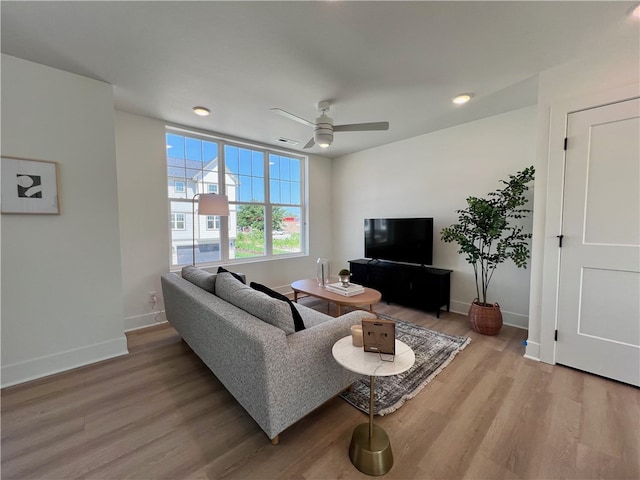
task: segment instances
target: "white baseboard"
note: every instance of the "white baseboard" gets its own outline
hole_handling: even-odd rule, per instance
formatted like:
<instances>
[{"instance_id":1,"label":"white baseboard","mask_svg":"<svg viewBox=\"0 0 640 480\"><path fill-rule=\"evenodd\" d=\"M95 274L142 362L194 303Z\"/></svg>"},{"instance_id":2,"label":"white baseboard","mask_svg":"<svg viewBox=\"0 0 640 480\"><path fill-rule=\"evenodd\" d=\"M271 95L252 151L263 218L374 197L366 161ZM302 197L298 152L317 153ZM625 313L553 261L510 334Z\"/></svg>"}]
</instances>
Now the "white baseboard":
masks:
<instances>
[{"instance_id":1,"label":"white baseboard","mask_svg":"<svg viewBox=\"0 0 640 480\"><path fill-rule=\"evenodd\" d=\"M540 344L526 339L526 347L524 357L536 361L540 361Z\"/></svg>"},{"instance_id":2,"label":"white baseboard","mask_svg":"<svg viewBox=\"0 0 640 480\"><path fill-rule=\"evenodd\" d=\"M1 366L2 377L1 384L2 388L18 384L87 365L112 358L128 354L126 336L122 334L122 337L91 345L8 365Z\"/></svg>"},{"instance_id":3,"label":"white baseboard","mask_svg":"<svg viewBox=\"0 0 640 480\"><path fill-rule=\"evenodd\" d=\"M167 322L165 310L157 312L153 312L146 314L130 317L124 318L124 328L125 332L139 329Z\"/></svg>"},{"instance_id":4,"label":"white baseboard","mask_svg":"<svg viewBox=\"0 0 640 480\"><path fill-rule=\"evenodd\" d=\"M528 330L528 325L529 321L528 316L507 311L501 309L504 324L518 328ZM450 310L451 312L467 316L470 307L470 303L451 300L450 305ZM293 293L290 286L273 287L273 289L287 296L292 299L293 297Z\"/></svg>"},{"instance_id":5,"label":"white baseboard","mask_svg":"<svg viewBox=\"0 0 640 480\"><path fill-rule=\"evenodd\" d=\"M529 322L528 315L524 315L511 312L501 309L504 324L518 328L524 329L528 329L528 324ZM458 314L467 315L470 307L470 303L451 300L450 307L451 311Z\"/></svg>"}]
</instances>

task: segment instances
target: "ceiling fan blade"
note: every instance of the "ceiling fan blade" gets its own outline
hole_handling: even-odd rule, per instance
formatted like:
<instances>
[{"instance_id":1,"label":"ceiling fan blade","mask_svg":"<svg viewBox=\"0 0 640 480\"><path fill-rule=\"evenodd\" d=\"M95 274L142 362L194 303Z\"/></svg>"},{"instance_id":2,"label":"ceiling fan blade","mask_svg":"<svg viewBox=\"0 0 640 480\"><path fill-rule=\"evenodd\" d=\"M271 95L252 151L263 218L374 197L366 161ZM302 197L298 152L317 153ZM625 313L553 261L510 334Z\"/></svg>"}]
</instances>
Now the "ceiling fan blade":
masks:
<instances>
[{"instance_id":1,"label":"ceiling fan blade","mask_svg":"<svg viewBox=\"0 0 640 480\"><path fill-rule=\"evenodd\" d=\"M369 123L350 124L340 125L333 125L333 132L348 131L365 131L384 130L388 130L389 126L389 122L373 122Z\"/></svg>"},{"instance_id":2,"label":"ceiling fan blade","mask_svg":"<svg viewBox=\"0 0 640 480\"><path fill-rule=\"evenodd\" d=\"M314 137L311 137L311 138L303 148L306 149L313 147L315 144Z\"/></svg>"},{"instance_id":3,"label":"ceiling fan blade","mask_svg":"<svg viewBox=\"0 0 640 480\"><path fill-rule=\"evenodd\" d=\"M316 125L315 124L307 120L297 116L291 113L286 111L279 108L272 108L269 110L291 120L293 120L306 125L314 127Z\"/></svg>"}]
</instances>

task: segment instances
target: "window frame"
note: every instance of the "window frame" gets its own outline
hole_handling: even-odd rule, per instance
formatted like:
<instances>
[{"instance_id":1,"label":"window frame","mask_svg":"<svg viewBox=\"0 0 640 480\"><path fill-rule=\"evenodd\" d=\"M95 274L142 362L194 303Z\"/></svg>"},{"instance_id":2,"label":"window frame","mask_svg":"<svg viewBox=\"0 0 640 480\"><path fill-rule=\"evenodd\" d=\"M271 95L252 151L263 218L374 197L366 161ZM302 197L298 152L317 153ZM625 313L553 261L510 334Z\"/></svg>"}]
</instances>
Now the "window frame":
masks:
<instances>
[{"instance_id":1,"label":"window frame","mask_svg":"<svg viewBox=\"0 0 640 480\"><path fill-rule=\"evenodd\" d=\"M220 216L216 215L207 215L206 222L206 229L209 231L216 231L221 229L221 221ZM212 227L209 226L210 222L212 222Z\"/></svg>"},{"instance_id":2,"label":"window frame","mask_svg":"<svg viewBox=\"0 0 640 480\"><path fill-rule=\"evenodd\" d=\"M170 215L170 227L172 231L185 231L186 229L186 217L184 212L171 212ZM182 228L178 228L178 223L182 223ZM178 220L178 215L182 216L182 220Z\"/></svg>"},{"instance_id":3,"label":"window frame","mask_svg":"<svg viewBox=\"0 0 640 480\"><path fill-rule=\"evenodd\" d=\"M218 148L217 183L199 181L195 187L198 192L227 194L225 147L230 146L261 152L263 159L264 202L229 199L231 214L243 205L261 205L265 210L264 222L265 230L265 255L242 258L230 258L230 251L235 245L230 243L231 238L235 239L235 232L229 232L229 217L219 217L219 228L208 229L209 219L205 218L205 227L207 231L220 231L220 260L196 264L200 266L210 266L259 262L291 258L309 256L308 233L308 156L295 152L239 139L233 139L221 135L188 129L171 125L165 125L165 137L170 134L216 143ZM300 163L300 203L272 203L270 192L271 175L269 162L271 154L297 159ZM274 207L292 208L300 211L299 219L300 251L288 253L274 253L272 229L268 226L272 225L272 211ZM187 195L183 198L171 197L168 192L168 200L170 207L172 202L184 203L193 207L194 200ZM171 262L171 270L183 268L183 264L176 264L172 255ZM174 238L170 238L172 251L174 247ZM165 158L165 168L168 164L169 154ZM217 192L211 192L210 188L215 185ZM185 183L185 194L188 187ZM167 178L170 178L167 170Z\"/></svg>"}]
</instances>

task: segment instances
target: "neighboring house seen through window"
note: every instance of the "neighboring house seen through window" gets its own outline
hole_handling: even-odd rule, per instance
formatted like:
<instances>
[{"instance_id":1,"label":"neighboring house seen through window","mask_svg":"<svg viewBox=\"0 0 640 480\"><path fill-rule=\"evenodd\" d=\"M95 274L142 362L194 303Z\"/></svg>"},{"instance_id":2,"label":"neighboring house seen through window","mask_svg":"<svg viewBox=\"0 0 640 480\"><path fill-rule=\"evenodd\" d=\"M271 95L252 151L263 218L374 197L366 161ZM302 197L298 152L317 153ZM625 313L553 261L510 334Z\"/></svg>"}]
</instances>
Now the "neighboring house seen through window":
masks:
<instances>
[{"instance_id":1,"label":"neighboring house seen through window","mask_svg":"<svg viewBox=\"0 0 640 480\"><path fill-rule=\"evenodd\" d=\"M219 230L220 228L220 216L208 215L207 218L207 229L210 230Z\"/></svg>"},{"instance_id":2,"label":"neighboring house seen through window","mask_svg":"<svg viewBox=\"0 0 640 480\"><path fill-rule=\"evenodd\" d=\"M171 213L171 230L185 230L185 217L184 213Z\"/></svg>"},{"instance_id":3,"label":"neighboring house seen through window","mask_svg":"<svg viewBox=\"0 0 640 480\"><path fill-rule=\"evenodd\" d=\"M305 216L304 192L306 188L304 173L306 158L262 147L234 142L223 138L193 133L167 127L166 136L167 152L168 200L170 204L172 240L171 266L176 267L193 263L193 239L195 230L195 264L230 263L244 259L272 258L305 254ZM222 193L229 197L230 217L199 215L197 211L197 194Z\"/></svg>"}]
</instances>

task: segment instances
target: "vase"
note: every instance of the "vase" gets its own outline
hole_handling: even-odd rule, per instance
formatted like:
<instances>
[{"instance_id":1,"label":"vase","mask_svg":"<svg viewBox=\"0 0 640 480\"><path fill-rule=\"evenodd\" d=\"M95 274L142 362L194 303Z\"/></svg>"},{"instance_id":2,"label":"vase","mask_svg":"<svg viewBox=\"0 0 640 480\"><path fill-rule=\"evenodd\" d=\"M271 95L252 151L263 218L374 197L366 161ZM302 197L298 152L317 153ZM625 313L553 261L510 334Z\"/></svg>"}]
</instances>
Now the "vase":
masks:
<instances>
[{"instance_id":1,"label":"vase","mask_svg":"<svg viewBox=\"0 0 640 480\"><path fill-rule=\"evenodd\" d=\"M329 262L327 258L321 257L317 259L317 278L319 286L326 286L329 282Z\"/></svg>"},{"instance_id":2,"label":"vase","mask_svg":"<svg viewBox=\"0 0 640 480\"><path fill-rule=\"evenodd\" d=\"M500 307L498 303L484 305L479 303L477 297L472 303L469 310L469 320L472 328L475 332L486 335L497 335L502 327L503 323Z\"/></svg>"}]
</instances>

